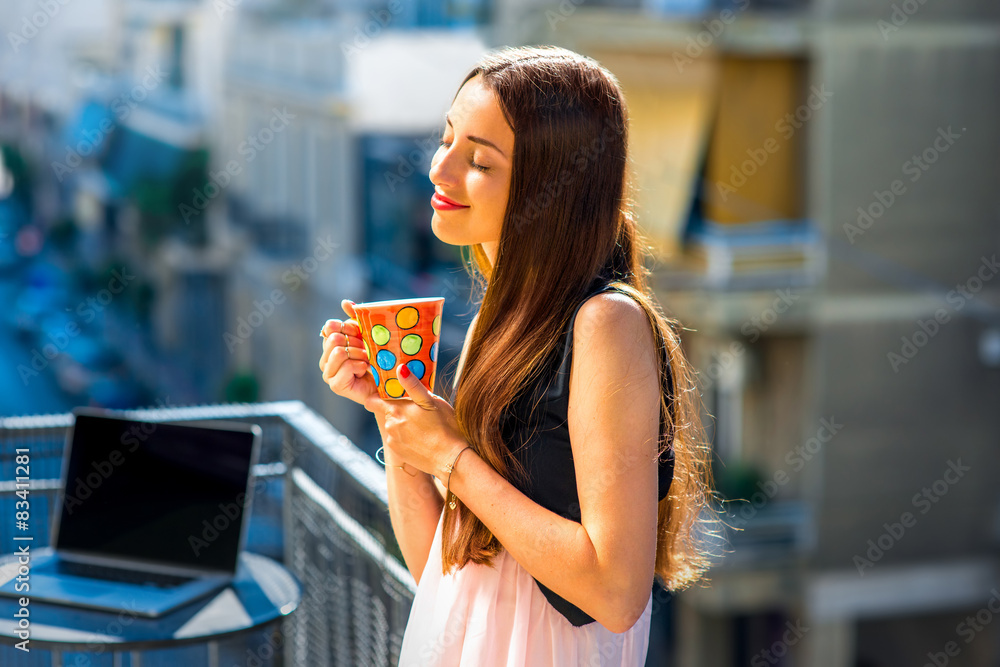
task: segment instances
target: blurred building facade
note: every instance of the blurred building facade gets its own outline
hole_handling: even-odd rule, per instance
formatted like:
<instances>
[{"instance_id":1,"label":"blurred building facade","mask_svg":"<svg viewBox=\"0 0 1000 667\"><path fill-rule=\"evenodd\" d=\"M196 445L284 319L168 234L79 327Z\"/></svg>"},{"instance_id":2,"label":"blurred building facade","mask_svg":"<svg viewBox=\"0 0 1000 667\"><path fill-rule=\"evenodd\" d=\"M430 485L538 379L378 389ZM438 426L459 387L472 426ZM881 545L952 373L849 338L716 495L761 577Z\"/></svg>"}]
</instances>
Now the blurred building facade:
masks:
<instances>
[{"instance_id":1,"label":"blurred building facade","mask_svg":"<svg viewBox=\"0 0 1000 667\"><path fill-rule=\"evenodd\" d=\"M619 77L628 99L640 224L657 252L656 289L660 304L684 324L687 349L701 375L720 488L730 500L731 550L713 571L711 584L673 598L671 625L655 630L650 665L669 652L680 665L807 665L821 667L920 665L993 665L1000 655L1000 624L992 624L1000 540L996 398L1000 393L998 226L1000 10L992 0L877 0L673 0L537 3L520 0L453 3L76 0L46 29L1 61L0 113L5 141L16 141L43 166L59 160L109 115L117 129L65 179L50 168L40 184L39 211L72 211L86 248L117 247L156 284L153 342L167 357L174 401L214 401L234 375L249 378L261 400L301 398L369 452L376 433L364 410L334 398L317 374L318 328L328 317L343 318L339 299L370 300L436 294L447 298L442 363L455 359L471 315L458 251L430 239L427 172L448 106L464 73L485 49L504 44L560 44L597 58ZM0 7L0 20L19 35L34 6L26 2ZM155 223L181 231L147 247L141 232ZM166 195L132 183L137 172L173 184ZM147 357L137 353L133 370L142 373Z\"/></svg>"},{"instance_id":2,"label":"blurred building facade","mask_svg":"<svg viewBox=\"0 0 1000 667\"><path fill-rule=\"evenodd\" d=\"M996 476L998 419L992 406L1000 395L998 247L1000 243L995 175L1000 167L1000 89L993 82L1000 80L1000 7L976 0L942 4L822 1L810 3L731 2L690 18L654 13L634 2L552 6L509 22L503 43L557 43L596 57L620 78L630 106L640 221L664 264L657 274L659 301L684 324L689 353L700 372L717 459L716 479L729 502L730 552L711 573L712 585L683 592L676 598L675 659L681 665L808 665L812 667L996 664L1000 631L990 622L1000 606L997 590L998 498L991 481Z\"/></svg>"},{"instance_id":3,"label":"blurred building facade","mask_svg":"<svg viewBox=\"0 0 1000 667\"><path fill-rule=\"evenodd\" d=\"M362 408L337 399L322 382L315 366L320 350L317 330L328 318L347 318L339 303L346 297L357 302L425 294L444 294L449 312L470 320L468 287L462 282L459 252L445 253L430 240L427 210L432 189L426 176L447 102L463 70L486 48L474 31L486 15L476 2L443 13L437 3L359 3L353 6L263 4L235 10L227 43L224 73L224 107L216 143L216 168L232 175L224 196L229 226L244 256L233 275L230 351L238 366L250 368L262 381L263 398L297 395L320 408L362 447L373 453L380 443L372 419ZM453 316L442 333L443 364L455 359L466 329Z\"/></svg>"}]
</instances>

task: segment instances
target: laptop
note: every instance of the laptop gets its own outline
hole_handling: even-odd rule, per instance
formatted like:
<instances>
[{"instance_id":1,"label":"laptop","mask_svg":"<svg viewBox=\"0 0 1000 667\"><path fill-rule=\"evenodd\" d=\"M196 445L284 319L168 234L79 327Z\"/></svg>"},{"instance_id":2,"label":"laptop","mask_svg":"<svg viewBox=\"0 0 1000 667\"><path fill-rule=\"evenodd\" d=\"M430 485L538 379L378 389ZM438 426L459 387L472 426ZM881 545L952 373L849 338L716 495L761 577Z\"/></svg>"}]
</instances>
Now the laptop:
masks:
<instances>
[{"instance_id":1,"label":"laptop","mask_svg":"<svg viewBox=\"0 0 1000 667\"><path fill-rule=\"evenodd\" d=\"M128 419L105 409L80 407L73 410L74 419L64 451L61 489L51 537L52 553L31 558L29 590L15 589L17 578L0 587L0 595L113 611L124 611L144 617L157 617L227 586L235 576L240 553L246 541L246 529L253 486L251 480L262 436L259 425L222 421L152 422Z\"/></svg>"}]
</instances>

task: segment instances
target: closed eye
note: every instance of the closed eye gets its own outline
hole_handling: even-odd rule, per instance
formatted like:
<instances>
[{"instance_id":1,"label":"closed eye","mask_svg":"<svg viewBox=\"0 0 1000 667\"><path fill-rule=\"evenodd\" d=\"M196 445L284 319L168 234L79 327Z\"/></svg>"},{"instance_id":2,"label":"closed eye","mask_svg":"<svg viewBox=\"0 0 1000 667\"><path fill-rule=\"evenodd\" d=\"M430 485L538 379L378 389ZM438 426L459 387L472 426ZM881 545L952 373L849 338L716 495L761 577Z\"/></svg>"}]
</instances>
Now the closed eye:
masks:
<instances>
[{"instance_id":1,"label":"closed eye","mask_svg":"<svg viewBox=\"0 0 1000 667\"><path fill-rule=\"evenodd\" d=\"M477 164L474 160L470 159L469 164L474 168L482 172L487 172L492 168ZM439 146L450 146L450 143L445 142L444 140L439 140Z\"/></svg>"}]
</instances>

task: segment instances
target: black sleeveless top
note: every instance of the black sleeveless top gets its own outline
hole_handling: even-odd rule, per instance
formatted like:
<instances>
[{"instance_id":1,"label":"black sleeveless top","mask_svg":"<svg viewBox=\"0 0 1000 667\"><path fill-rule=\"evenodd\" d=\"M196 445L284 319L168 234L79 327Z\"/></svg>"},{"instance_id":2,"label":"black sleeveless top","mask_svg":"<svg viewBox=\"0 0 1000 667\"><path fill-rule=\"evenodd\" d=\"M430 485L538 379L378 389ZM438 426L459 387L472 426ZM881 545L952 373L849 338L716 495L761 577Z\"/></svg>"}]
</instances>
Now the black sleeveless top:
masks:
<instances>
[{"instance_id":1,"label":"black sleeveless top","mask_svg":"<svg viewBox=\"0 0 1000 667\"><path fill-rule=\"evenodd\" d=\"M500 426L505 443L527 472L528 482L513 481L516 487L535 502L563 517L580 523L581 513L568 427L569 381L572 356L573 326L579 308L592 296L617 287L606 282L598 283L575 309L569 321L567 333L551 354L540 377L529 387L521 391L502 416ZM551 604L576 627L594 622L593 618L540 583L535 582ZM671 446L661 459L658 472L658 501L666 497L673 477L673 451ZM665 416L660 412L660 434L666 425ZM668 374L670 395L674 395L672 377Z\"/></svg>"}]
</instances>

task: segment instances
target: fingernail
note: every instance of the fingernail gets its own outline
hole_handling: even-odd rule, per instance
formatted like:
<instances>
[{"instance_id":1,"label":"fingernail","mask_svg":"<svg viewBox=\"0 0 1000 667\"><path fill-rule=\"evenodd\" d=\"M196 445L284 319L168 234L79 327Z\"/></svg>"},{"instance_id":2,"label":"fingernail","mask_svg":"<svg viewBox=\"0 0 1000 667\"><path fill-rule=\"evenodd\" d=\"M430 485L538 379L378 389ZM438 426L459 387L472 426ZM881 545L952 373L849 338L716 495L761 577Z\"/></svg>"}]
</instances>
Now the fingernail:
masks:
<instances>
[{"instance_id":1,"label":"fingernail","mask_svg":"<svg viewBox=\"0 0 1000 667\"><path fill-rule=\"evenodd\" d=\"M410 369L404 364L400 366L398 373L399 376L405 379L410 377L411 373Z\"/></svg>"}]
</instances>

